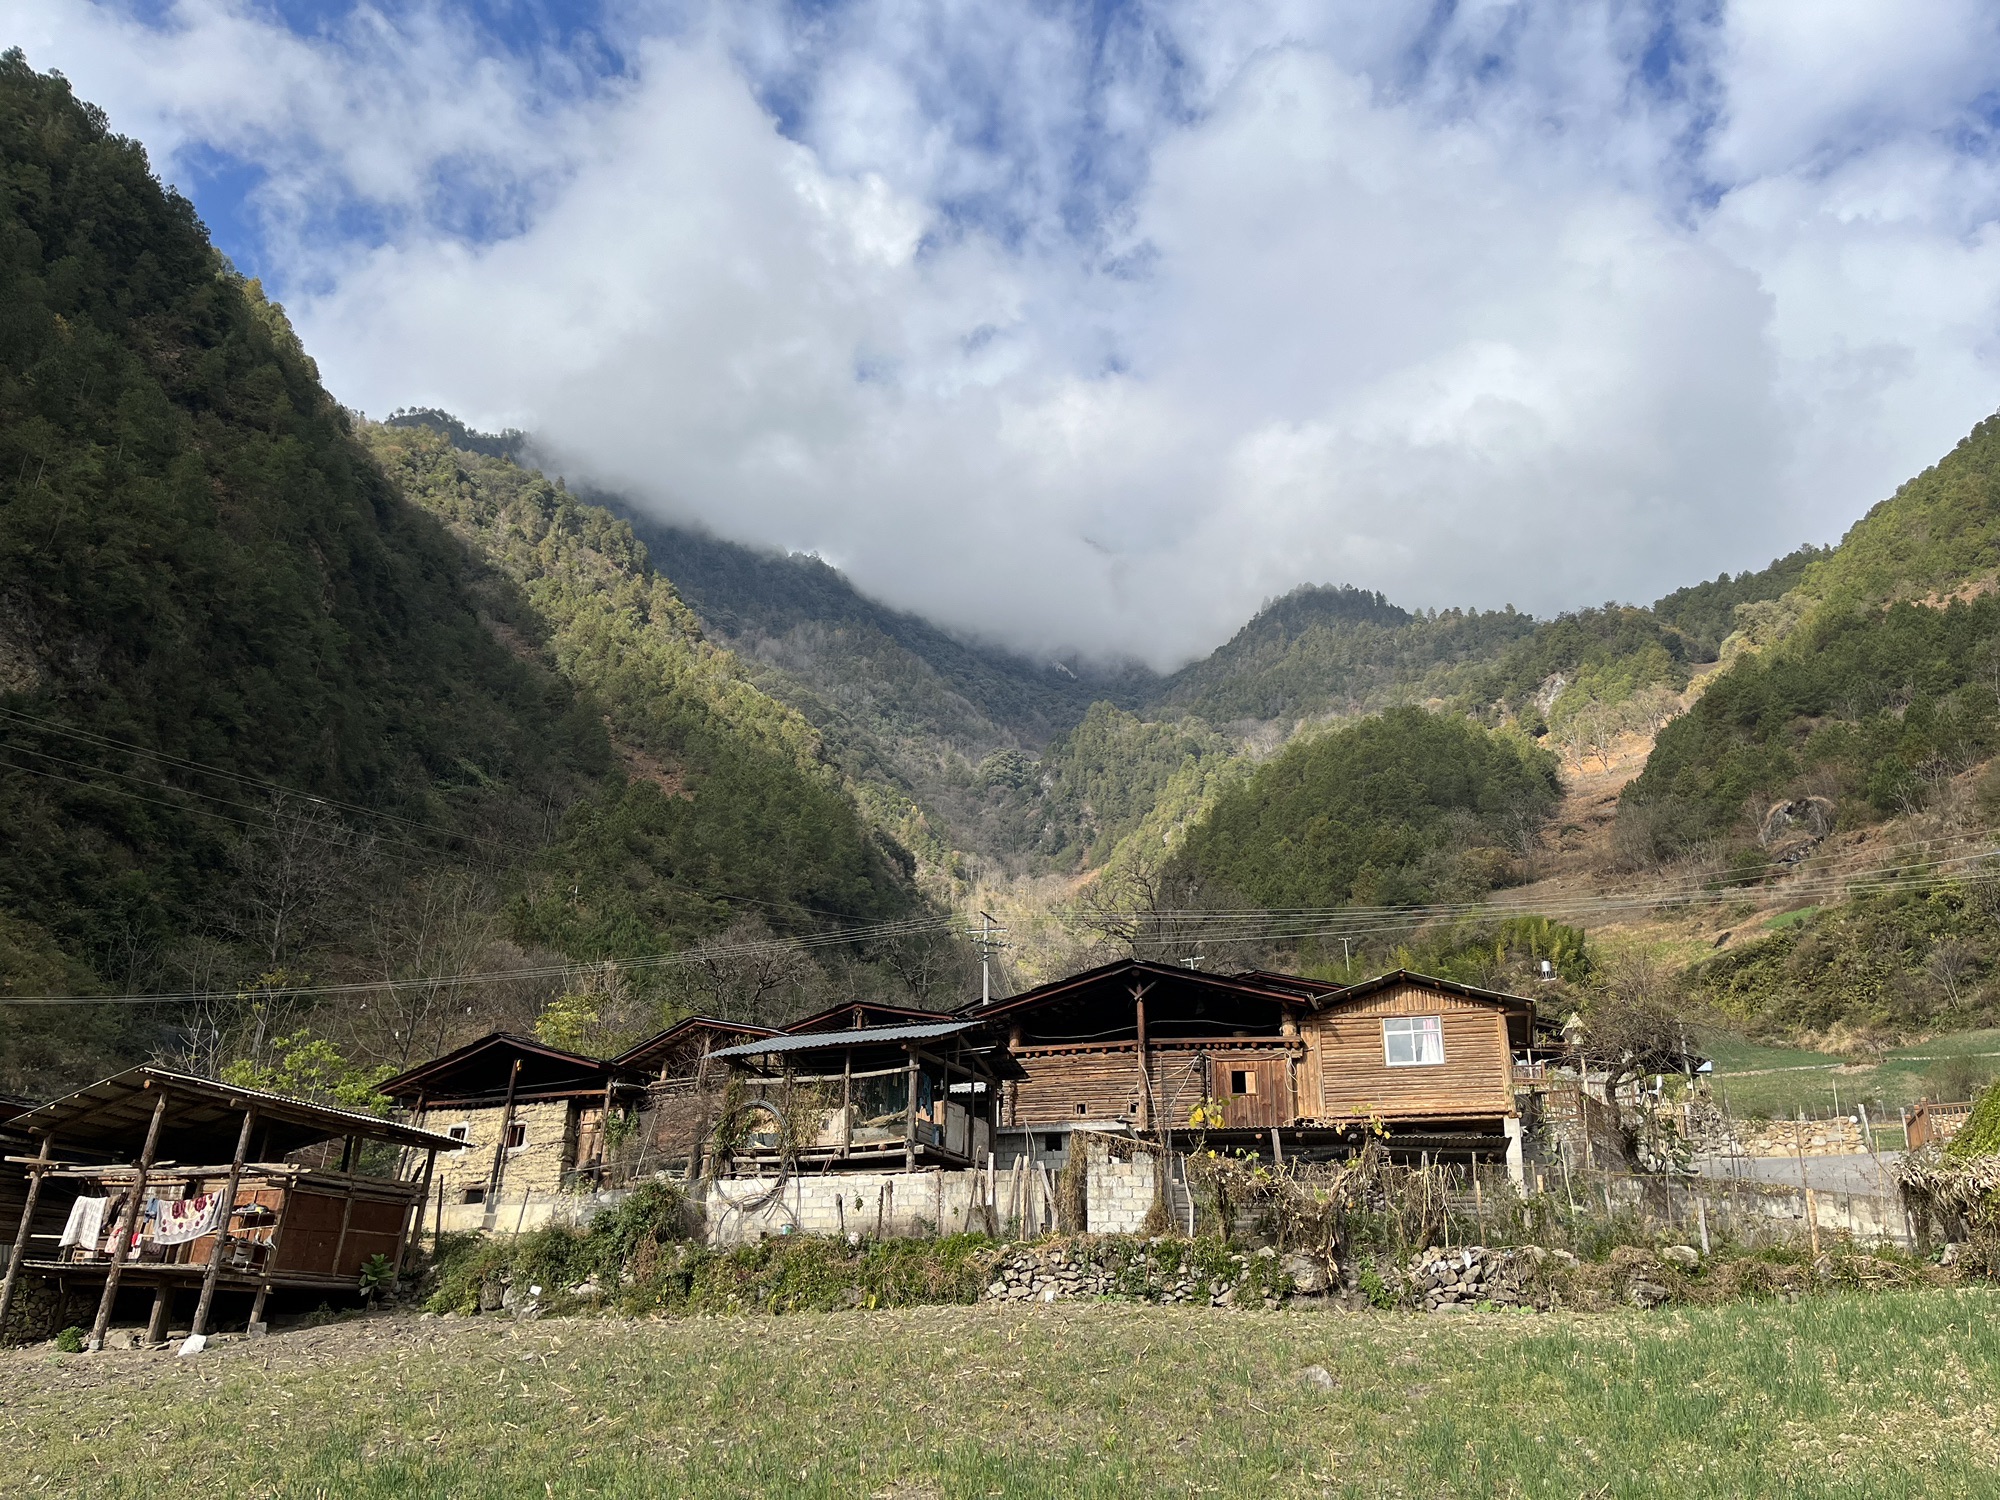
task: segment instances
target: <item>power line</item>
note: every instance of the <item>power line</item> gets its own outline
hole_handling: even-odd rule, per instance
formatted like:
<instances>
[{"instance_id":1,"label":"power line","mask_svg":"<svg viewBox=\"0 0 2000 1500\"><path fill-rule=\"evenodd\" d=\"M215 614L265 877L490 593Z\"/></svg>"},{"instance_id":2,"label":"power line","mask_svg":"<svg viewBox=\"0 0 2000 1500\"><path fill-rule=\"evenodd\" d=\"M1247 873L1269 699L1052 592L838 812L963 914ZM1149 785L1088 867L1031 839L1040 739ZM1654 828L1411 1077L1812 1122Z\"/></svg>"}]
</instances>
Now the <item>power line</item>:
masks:
<instances>
[{"instance_id":1,"label":"power line","mask_svg":"<svg viewBox=\"0 0 2000 1500\"><path fill-rule=\"evenodd\" d=\"M182 769L222 778L256 789L312 801L328 807L450 838L486 843L498 841L321 794L307 792L246 773L168 754L156 749L12 709L0 708L0 721L9 720L30 725L56 735L133 754Z\"/></svg>"},{"instance_id":2,"label":"power line","mask_svg":"<svg viewBox=\"0 0 2000 1500\"><path fill-rule=\"evenodd\" d=\"M0 751L31 754L74 768L134 781L143 786L208 800L258 816L255 823L208 808L164 801L120 788L2 760L3 767L107 795L118 796L185 814L204 816L257 832L271 826L267 810L168 783L150 781L135 774L67 759L26 745L0 744ZM492 848L505 848L501 840L371 810L348 803L169 756L155 756L162 761L220 775L287 797L332 809L350 811ZM702 900L760 907L775 911L844 920L848 914L794 900L772 900L745 895L705 890L662 875L654 875L654 883ZM146 755L154 755L142 747L74 730L0 707L0 722L13 718L44 725L61 734ZM377 833L372 836L415 853L391 856L415 863L418 855L439 858L444 853L407 839L396 839ZM307 831L307 836L336 847L338 841Z\"/></svg>"},{"instance_id":3,"label":"power line","mask_svg":"<svg viewBox=\"0 0 2000 1500\"><path fill-rule=\"evenodd\" d=\"M780 950L814 950L889 937L922 935L955 929L955 917L933 916L832 931L798 938L707 945L635 957L592 960L448 975L225 991L193 991L102 996L90 995L0 996L0 1004L35 1006L179 1004L239 1000L319 999L420 989L564 979L598 973L648 970Z\"/></svg>"},{"instance_id":4,"label":"power line","mask_svg":"<svg viewBox=\"0 0 2000 1500\"><path fill-rule=\"evenodd\" d=\"M796 938L709 945L648 955L409 979L364 981L259 991L153 993L110 996L70 995L0 996L0 1004L45 1006L93 1004L164 1004L230 1000L246 995L261 998L325 998L426 988L524 982L616 971L640 971L779 950L811 950L890 937L924 935L955 930L958 920L949 916L928 916L840 929ZM1172 911L1132 914L1127 919L1144 923L1207 924L1220 930L1202 931L1199 941L1219 945L1409 931L1445 916L1602 915L1679 903L1710 904L1742 896L1740 890L1661 892L1523 903L1468 903L1414 907L1247 909L1229 912ZM1784 895L1847 894L1933 889L1953 880L1947 868L1989 858L2000 851L1990 849L1915 865L1886 866L1820 878L1805 888L1793 886ZM1080 908L1069 908L1058 915L1085 915Z\"/></svg>"}]
</instances>

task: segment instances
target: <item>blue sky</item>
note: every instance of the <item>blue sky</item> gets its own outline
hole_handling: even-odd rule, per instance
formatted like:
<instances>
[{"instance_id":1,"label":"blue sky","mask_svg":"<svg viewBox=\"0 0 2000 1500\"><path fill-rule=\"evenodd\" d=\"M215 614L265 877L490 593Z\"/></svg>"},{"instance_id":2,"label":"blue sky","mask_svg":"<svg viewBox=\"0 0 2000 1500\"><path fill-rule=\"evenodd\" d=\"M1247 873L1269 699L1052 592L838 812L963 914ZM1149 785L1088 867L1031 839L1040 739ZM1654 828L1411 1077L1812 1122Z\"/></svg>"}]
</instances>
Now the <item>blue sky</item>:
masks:
<instances>
[{"instance_id":1,"label":"blue sky","mask_svg":"<svg viewBox=\"0 0 2000 1500\"><path fill-rule=\"evenodd\" d=\"M882 598L1021 647L1135 654L1164 665L1214 645L1262 600L1301 582L1355 582L1412 605L1559 607L1637 598L1831 537L2000 404L2000 167L1992 151L2000 51L1994 8L1965 0L1427 4L1171 0L1121 4L435 3L378 7L239 0L16 0L5 39L68 75L192 197L223 248L285 301L335 394L367 412L420 403L536 432L548 463L739 539L821 552Z\"/></svg>"}]
</instances>

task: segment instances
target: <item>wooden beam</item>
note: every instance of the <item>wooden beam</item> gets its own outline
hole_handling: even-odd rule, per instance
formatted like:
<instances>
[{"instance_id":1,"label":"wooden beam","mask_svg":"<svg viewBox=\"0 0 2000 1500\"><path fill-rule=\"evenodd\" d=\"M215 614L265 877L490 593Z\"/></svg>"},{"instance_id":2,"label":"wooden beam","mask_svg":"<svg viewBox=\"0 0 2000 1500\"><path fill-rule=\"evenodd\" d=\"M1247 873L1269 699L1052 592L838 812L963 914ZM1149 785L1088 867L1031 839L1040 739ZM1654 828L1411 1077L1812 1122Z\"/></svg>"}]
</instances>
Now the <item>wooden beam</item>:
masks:
<instances>
[{"instance_id":1,"label":"wooden beam","mask_svg":"<svg viewBox=\"0 0 2000 1500\"><path fill-rule=\"evenodd\" d=\"M916 1150L916 1116L917 1084L919 1069L918 1059L912 1049L907 1066L905 1154L904 1166L906 1171L914 1169Z\"/></svg>"},{"instance_id":2,"label":"wooden beam","mask_svg":"<svg viewBox=\"0 0 2000 1500\"><path fill-rule=\"evenodd\" d=\"M194 1336L204 1336L217 1282L230 1242L235 1202L258 1112L254 1103L246 1108L235 1149L223 1189L216 1234L202 1282L200 1295L190 1331Z\"/></svg>"},{"instance_id":3,"label":"wooden beam","mask_svg":"<svg viewBox=\"0 0 2000 1500\"><path fill-rule=\"evenodd\" d=\"M4 1281L0 1281L0 1337L4 1337L5 1328L21 1266L24 1261L34 1213L37 1206L43 1179L52 1155L52 1136L46 1132L42 1134L39 1153L29 1166L27 1194L18 1230L11 1248Z\"/></svg>"},{"instance_id":4,"label":"wooden beam","mask_svg":"<svg viewBox=\"0 0 2000 1500\"><path fill-rule=\"evenodd\" d=\"M1141 1090L1139 1126L1142 1131L1150 1132L1153 1127L1153 1105L1148 1050L1147 1018L1144 998L1151 985L1134 985L1132 991L1135 1007L1138 1070Z\"/></svg>"},{"instance_id":5,"label":"wooden beam","mask_svg":"<svg viewBox=\"0 0 2000 1500\"><path fill-rule=\"evenodd\" d=\"M423 1211L427 1205L437 1152L433 1148L427 1155L422 1183L423 1191L414 1206L405 1210L395 1258L396 1275L399 1279L403 1273L408 1247L413 1237L412 1214L416 1217L415 1235L420 1236ZM343 1220L343 1238L347 1226Z\"/></svg>"},{"instance_id":6,"label":"wooden beam","mask_svg":"<svg viewBox=\"0 0 2000 1500\"><path fill-rule=\"evenodd\" d=\"M156 1285L154 1300L143 1342L148 1345L157 1345L164 1342L168 1330L175 1289L171 1282L163 1279Z\"/></svg>"},{"instance_id":7,"label":"wooden beam","mask_svg":"<svg viewBox=\"0 0 2000 1500\"><path fill-rule=\"evenodd\" d=\"M340 1227L337 1235L335 1251L329 1270L331 1274L340 1275L340 1266L346 1240L350 1232L352 1210L355 1200L351 1189L344 1195ZM403 1219L406 1230L409 1220L409 1210L405 1208ZM397 1262L400 1264L400 1253Z\"/></svg>"},{"instance_id":8,"label":"wooden beam","mask_svg":"<svg viewBox=\"0 0 2000 1500\"><path fill-rule=\"evenodd\" d=\"M278 1269L278 1258L284 1233L297 1190L297 1183L286 1183L267 1247L265 1273L256 1293L247 1326L254 1326L264 1321L264 1309Z\"/></svg>"},{"instance_id":9,"label":"wooden beam","mask_svg":"<svg viewBox=\"0 0 2000 1500\"><path fill-rule=\"evenodd\" d=\"M516 1085L520 1068L520 1058L515 1058L510 1071L508 1088L483 1207L483 1218L485 1226L490 1228L495 1221L499 1194L504 1178L505 1156L515 1103Z\"/></svg>"},{"instance_id":10,"label":"wooden beam","mask_svg":"<svg viewBox=\"0 0 2000 1500\"><path fill-rule=\"evenodd\" d=\"M159 1135L170 1096L162 1087L152 1112L137 1169L117 1231L105 1284L86 1347L93 1352L102 1348L133 1235L136 1231L150 1168L156 1153Z\"/></svg>"},{"instance_id":11,"label":"wooden beam","mask_svg":"<svg viewBox=\"0 0 2000 1500\"><path fill-rule=\"evenodd\" d=\"M851 1048L843 1052L842 1096L841 1157L845 1158L850 1155L853 1124L852 1119L852 1063Z\"/></svg>"}]
</instances>

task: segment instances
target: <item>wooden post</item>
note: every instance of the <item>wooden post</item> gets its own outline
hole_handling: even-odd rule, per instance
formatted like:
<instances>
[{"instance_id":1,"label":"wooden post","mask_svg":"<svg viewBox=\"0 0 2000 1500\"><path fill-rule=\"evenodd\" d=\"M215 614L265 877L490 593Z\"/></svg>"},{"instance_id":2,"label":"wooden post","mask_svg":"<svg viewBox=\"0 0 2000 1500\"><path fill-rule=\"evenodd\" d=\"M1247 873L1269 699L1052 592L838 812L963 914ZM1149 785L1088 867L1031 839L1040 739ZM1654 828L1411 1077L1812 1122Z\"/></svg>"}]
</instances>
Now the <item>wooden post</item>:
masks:
<instances>
[{"instance_id":1,"label":"wooden post","mask_svg":"<svg viewBox=\"0 0 2000 1500\"><path fill-rule=\"evenodd\" d=\"M332 1274L340 1275L340 1266L346 1240L350 1232L352 1211L354 1204L354 1184L350 1177L345 1187L340 1225L336 1240L336 1246L330 1269ZM406 1234L410 1215L410 1209L406 1206L403 1217ZM396 1261L400 1269L401 1258L400 1252Z\"/></svg>"},{"instance_id":2,"label":"wooden post","mask_svg":"<svg viewBox=\"0 0 2000 1500\"><path fill-rule=\"evenodd\" d=\"M128 1199L117 1230L103 1292L86 1347L94 1352L102 1348L132 1237L136 1230L169 1096L163 1087L159 1092L150 1120Z\"/></svg>"},{"instance_id":3,"label":"wooden post","mask_svg":"<svg viewBox=\"0 0 2000 1500\"><path fill-rule=\"evenodd\" d=\"M404 1272L407 1249L412 1239L412 1224L413 1210L416 1223L416 1234L420 1236L424 1208L428 1203L437 1150L432 1147L427 1154L421 1189L415 1204L405 1208L402 1227L395 1258L396 1275L400 1278ZM346 1231L346 1223L343 1219L343 1239Z\"/></svg>"},{"instance_id":4,"label":"wooden post","mask_svg":"<svg viewBox=\"0 0 2000 1500\"><path fill-rule=\"evenodd\" d=\"M148 1345L157 1345L164 1342L169 1325L174 1289L170 1282L163 1280L156 1286L154 1300L143 1342Z\"/></svg>"},{"instance_id":5,"label":"wooden post","mask_svg":"<svg viewBox=\"0 0 2000 1500\"><path fill-rule=\"evenodd\" d=\"M1004 1096L995 1114L996 1131L999 1124L1019 1125L1019 1080L1010 1078L1004 1085ZM1023 1045L1023 1030L1018 1023L1009 1029L1008 1046L1010 1054L1017 1054Z\"/></svg>"},{"instance_id":6,"label":"wooden post","mask_svg":"<svg viewBox=\"0 0 2000 1500\"><path fill-rule=\"evenodd\" d=\"M1809 1181L1803 1147L1805 1132L1805 1119L1802 1107L1797 1110L1797 1120L1795 1124L1795 1153L1797 1162L1805 1216L1807 1220L1812 1253L1816 1258L1820 1252L1815 1203Z\"/></svg>"},{"instance_id":7,"label":"wooden post","mask_svg":"<svg viewBox=\"0 0 2000 1500\"><path fill-rule=\"evenodd\" d=\"M4 1281L0 1281L0 1337L4 1334L21 1265L25 1259L28 1241L44 1175L52 1155L52 1136L44 1131L35 1165L29 1167L29 1181L24 1206L17 1233L11 1248Z\"/></svg>"},{"instance_id":8,"label":"wooden post","mask_svg":"<svg viewBox=\"0 0 2000 1500\"><path fill-rule=\"evenodd\" d=\"M281 1202L268 1244L265 1270L267 1278L262 1281L254 1298L247 1326L255 1326L264 1322L264 1310L272 1284L271 1277L275 1275L283 1236L297 1190L297 1181L294 1176L283 1179Z\"/></svg>"},{"instance_id":9,"label":"wooden post","mask_svg":"<svg viewBox=\"0 0 2000 1500\"><path fill-rule=\"evenodd\" d=\"M246 1109L227 1177L223 1189L215 1238L203 1277L199 1299L190 1331L193 1336L204 1336L220 1271L227 1253L236 1196L258 1113L257 1107L253 1102ZM352 1151L353 1137L348 1137L348 1150Z\"/></svg>"},{"instance_id":10,"label":"wooden post","mask_svg":"<svg viewBox=\"0 0 2000 1500\"><path fill-rule=\"evenodd\" d=\"M1282 1168L1284 1164L1284 1157L1279 1128L1274 1124L1270 1130L1270 1136L1275 1166Z\"/></svg>"},{"instance_id":11,"label":"wooden post","mask_svg":"<svg viewBox=\"0 0 2000 1500\"><path fill-rule=\"evenodd\" d=\"M843 1159L850 1155L853 1129L852 1112L852 1060L851 1049L843 1052L843 1078L841 1142L839 1154Z\"/></svg>"},{"instance_id":12,"label":"wooden post","mask_svg":"<svg viewBox=\"0 0 2000 1500\"><path fill-rule=\"evenodd\" d=\"M1705 1198L1698 1194L1696 1198L1696 1215L1702 1251L1705 1256L1710 1253L1711 1245L1705 1210Z\"/></svg>"},{"instance_id":13,"label":"wooden post","mask_svg":"<svg viewBox=\"0 0 2000 1500\"><path fill-rule=\"evenodd\" d=\"M511 1067L503 1112L483 1206L483 1219L486 1227L491 1227L497 1214L498 1198L504 1178L505 1154L513 1116L517 1080L520 1069L520 1059L516 1058Z\"/></svg>"},{"instance_id":14,"label":"wooden post","mask_svg":"<svg viewBox=\"0 0 2000 1500\"><path fill-rule=\"evenodd\" d=\"M356 1146L356 1137L350 1134L344 1138L343 1150L339 1169L341 1173L348 1174L352 1172Z\"/></svg>"},{"instance_id":15,"label":"wooden post","mask_svg":"<svg viewBox=\"0 0 2000 1500\"><path fill-rule=\"evenodd\" d=\"M907 1069L907 1097L905 1153L904 1170L914 1170L916 1151L916 1132L917 1086L919 1067L917 1058L912 1050Z\"/></svg>"},{"instance_id":16,"label":"wooden post","mask_svg":"<svg viewBox=\"0 0 2000 1500\"><path fill-rule=\"evenodd\" d=\"M1144 998L1150 985L1135 985L1132 989L1135 1006L1137 1057L1141 1090L1139 1126L1142 1131L1150 1132L1153 1127L1153 1105L1149 1061L1147 1019Z\"/></svg>"}]
</instances>

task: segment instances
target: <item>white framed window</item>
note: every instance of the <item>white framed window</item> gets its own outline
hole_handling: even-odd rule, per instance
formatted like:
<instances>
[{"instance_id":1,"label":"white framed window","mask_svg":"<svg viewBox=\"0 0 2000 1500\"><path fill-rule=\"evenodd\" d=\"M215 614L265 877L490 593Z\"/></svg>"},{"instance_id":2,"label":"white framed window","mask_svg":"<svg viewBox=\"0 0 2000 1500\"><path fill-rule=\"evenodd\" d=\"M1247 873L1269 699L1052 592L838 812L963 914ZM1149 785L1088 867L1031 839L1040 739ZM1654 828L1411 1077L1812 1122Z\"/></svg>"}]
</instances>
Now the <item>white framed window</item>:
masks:
<instances>
[{"instance_id":1,"label":"white framed window","mask_svg":"<svg viewBox=\"0 0 2000 1500\"><path fill-rule=\"evenodd\" d=\"M467 1142L469 1135L469 1123L451 1124L447 1129L446 1133L450 1139L462 1144Z\"/></svg>"},{"instance_id":2,"label":"white framed window","mask_svg":"<svg viewBox=\"0 0 2000 1500\"><path fill-rule=\"evenodd\" d=\"M1440 1065L1445 1061L1441 1016L1384 1017L1383 1030L1386 1062L1390 1067Z\"/></svg>"}]
</instances>

